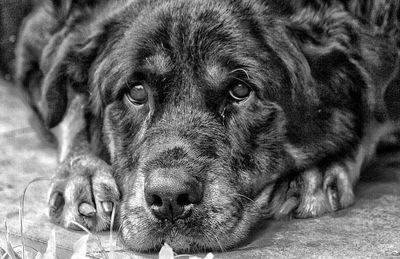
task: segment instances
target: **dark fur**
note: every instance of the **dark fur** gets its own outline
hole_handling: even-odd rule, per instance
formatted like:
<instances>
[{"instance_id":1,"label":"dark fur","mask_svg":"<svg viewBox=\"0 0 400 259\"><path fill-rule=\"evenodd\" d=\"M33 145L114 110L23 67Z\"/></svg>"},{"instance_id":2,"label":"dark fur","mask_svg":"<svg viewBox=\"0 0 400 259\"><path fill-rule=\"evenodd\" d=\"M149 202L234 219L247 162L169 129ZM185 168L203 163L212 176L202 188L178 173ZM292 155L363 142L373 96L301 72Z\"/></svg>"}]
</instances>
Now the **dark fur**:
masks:
<instances>
[{"instance_id":1,"label":"dark fur","mask_svg":"<svg viewBox=\"0 0 400 259\"><path fill-rule=\"evenodd\" d=\"M381 123L391 120L383 100L385 89L397 75L398 29L399 5L397 1L259 1L255 0L149 1L70 1L65 2L49 1L38 8L26 21L19 45L17 75L20 84L28 96L27 100L37 112L42 132L58 125L64 118L71 95L80 94L87 95L91 102L86 115L88 137L93 152L112 166L112 173L122 197L118 211L120 233L127 247L142 251L157 249L165 242L177 250L220 250L234 247L244 241L258 221L267 217L279 217L289 214L300 217L316 216L332 210L325 199L308 211L310 187L319 179L318 192L328 195L325 185L327 181L338 194L338 208L349 206L352 201L352 178L348 187L330 170L354 160L371 120ZM143 185L149 175L158 168L180 168L204 185L203 201L195 206L189 218L171 223L158 221L151 215L143 201ZM151 102L141 107L133 106L126 98L127 91L137 82L146 86L152 93ZM236 103L229 98L229 88L236 82L245 82L255 90L246 102ZM381 12L383 4L390 5L389 12Z\"/></svg>"}]
</instances>

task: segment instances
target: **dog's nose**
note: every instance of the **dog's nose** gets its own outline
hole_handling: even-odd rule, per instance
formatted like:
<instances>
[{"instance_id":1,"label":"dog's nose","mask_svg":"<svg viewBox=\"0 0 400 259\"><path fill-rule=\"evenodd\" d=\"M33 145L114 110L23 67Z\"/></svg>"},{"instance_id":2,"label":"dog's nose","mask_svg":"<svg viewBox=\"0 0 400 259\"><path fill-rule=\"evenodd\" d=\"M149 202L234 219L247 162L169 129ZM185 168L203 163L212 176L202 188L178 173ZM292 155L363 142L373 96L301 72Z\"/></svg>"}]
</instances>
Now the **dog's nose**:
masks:
<instances>
[{"instance_id":1,"label":"dog's nose","mask_svg":"<svg viewBox=\"0 0 400 259\"><path fill-rule=\"evenodd\" d=\"M159 169L152 172L147 178L145 184L145 199L147 204L154 216L161 220L168 220L172 222L179 219L188 217L194 204L200 203L203 195L201 183L183 171L179 170L163 169Z\"/></svg>"}]
</instances>

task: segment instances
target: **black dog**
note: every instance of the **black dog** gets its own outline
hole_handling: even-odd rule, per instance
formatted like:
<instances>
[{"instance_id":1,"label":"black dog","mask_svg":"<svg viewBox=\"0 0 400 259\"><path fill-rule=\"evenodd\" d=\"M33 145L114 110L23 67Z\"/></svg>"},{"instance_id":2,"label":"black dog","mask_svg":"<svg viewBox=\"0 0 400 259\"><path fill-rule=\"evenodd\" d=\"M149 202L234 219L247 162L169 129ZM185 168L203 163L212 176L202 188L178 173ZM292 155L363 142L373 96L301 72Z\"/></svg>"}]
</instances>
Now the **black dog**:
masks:
<instances>
[{"instance_id":1,"label":"black dog","mask_svg":"<svg viewBox=\"0 0 400 259\"><path fill-rule=\"evenodd\" d=\"M378 141L399 126L395 109L384 103L386 89L398 89L399 3L395 0L310 1L252 0L131 0L99 1L77 0L62 1L52 0L41 4L26 20L19 39L17 54L17 79L27 102L35 112L35 124L45 138L59 143L61 164L49 193L50 219L67 227L73 227L71 221L77 221L94 230L103 230L109 227L111 212L116 204L119 232L126 246L137 251L157 250L165 241L177 251L224 250L243 243L260 220L269 217L313 217L351 205L354 200L353 188L366 161L372 157Z\"/></svg>"}]
</instances>

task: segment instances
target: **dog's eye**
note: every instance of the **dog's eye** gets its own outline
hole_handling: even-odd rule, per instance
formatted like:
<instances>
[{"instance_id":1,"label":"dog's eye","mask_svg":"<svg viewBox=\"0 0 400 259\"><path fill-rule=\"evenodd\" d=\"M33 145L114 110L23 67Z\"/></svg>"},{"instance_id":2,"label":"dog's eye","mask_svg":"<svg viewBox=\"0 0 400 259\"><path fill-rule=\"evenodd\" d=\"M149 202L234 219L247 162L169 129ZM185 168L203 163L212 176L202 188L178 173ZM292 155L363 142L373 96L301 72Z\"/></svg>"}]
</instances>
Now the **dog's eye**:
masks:
<instances>
[{"instance_id":1,"label":"dog's eye","mask_svg":"<svg viewBox=\"0 0 400 259\"><path fill-rule=\"evenodd\" d=\"M128 99L134 104L137 105L141 105L147 102L148 98L148 94L144 86L142 85L136 85L130 89L127 95Z\"/></svg>"},{"instance_id":2,"label":"dog's eye","mask_svg":"<svg viewBox=\"0 0 400 259\"><path fill-rule=\"evenodd\" d=\"M248 98L252 91L250 87L242 83L237 83L239 84L236 84L231 88L229 92L231 97L236 101L239 102L244 100Z\"/></svg>"}]
</instances>

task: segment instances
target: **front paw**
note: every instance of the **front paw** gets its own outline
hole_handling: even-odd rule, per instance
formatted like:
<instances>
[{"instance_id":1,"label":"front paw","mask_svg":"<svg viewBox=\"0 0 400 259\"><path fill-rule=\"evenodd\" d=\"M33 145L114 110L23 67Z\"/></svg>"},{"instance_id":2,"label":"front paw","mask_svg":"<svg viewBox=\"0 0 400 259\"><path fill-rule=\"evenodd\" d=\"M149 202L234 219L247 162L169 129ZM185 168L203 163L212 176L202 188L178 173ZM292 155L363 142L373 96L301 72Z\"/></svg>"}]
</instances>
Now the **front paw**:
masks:
<instances>
[{"instance_id":1,"label":"front paw","mask_svg":"<svg viewBox=\"0 0 400 259\"><path fill-rule=\"evenodd\" d=\"M71 222L76 222L93 231L100 231L108 229L110 225L111 215L113 208L119 199L119 192L114 179L111 173L110 166L99 158L89 155L85 155L70 159L64 162L59 166L58 171L51 184L48 203L49 207L49 218L55 223L71 229L79 230L79 228Z\"/></svg>"},{"instance_id":2,"label":"front paw","mask_svg":"<svg viewBox=\"0 0 400 259\"><path fill-rule=\"evenodd\" d=\"M298 218L304 218L317 217L326 213L335 211L348 207L354 203L354 197L352 176L354 168L348 165L351 163L336 163L324 170L324 171L316 168L305 171L298 180L300 188L299 204L294 212L294 216Z\"/></svg>"},{"instance_id":3,"label":"front paw","mask_svg":"<svg viewBox=\"0 0 400 259\"><path fill-rule=\"evenodd\" d=\"M348 207L354 203L354 196L353 187L357 178L358 178L360 167L350 159L346 161L331 164L328 168L322 169L315 167L304 171L287 184L283 184L280 192L286 192L278 199L273 199L273 203L275 208L273 214L275 218L284 218L288 216L296 218L306 218L317 217L327 213Z\"/></svg>"}]
</instances>

